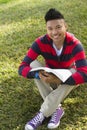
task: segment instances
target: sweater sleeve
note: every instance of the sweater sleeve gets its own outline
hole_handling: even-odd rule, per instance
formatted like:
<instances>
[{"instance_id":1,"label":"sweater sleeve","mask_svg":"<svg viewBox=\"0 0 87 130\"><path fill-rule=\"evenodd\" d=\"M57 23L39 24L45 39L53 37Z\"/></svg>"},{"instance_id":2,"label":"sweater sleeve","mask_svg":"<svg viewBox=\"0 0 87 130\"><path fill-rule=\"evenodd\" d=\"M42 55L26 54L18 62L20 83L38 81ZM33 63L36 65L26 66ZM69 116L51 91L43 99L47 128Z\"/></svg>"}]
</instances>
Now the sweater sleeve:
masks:
<instances>
[{"instance_id":1,"label":"sweater sleeve","mask_svg":"<svg viewBox=\"0 0 87 130\"><path fill-rule=\"evenodd\" d=\"M21 75L26 78L34 78L35 76L35 72L30 72L31 69L30 64L30 63L36 59L40 53L39 47L37 42L34 42L31 47L28 51L20 65L18 71L19 75Z\"/></svg>"},{"instance_id":2,"label":"sweater sleeve","mask_svg":"<svg viewBox=\"0 0 87 130\"><path fill-rule=\"evenodd\" d=\"M76 71L73 75L72 73L72 76L69 78L68 79L64 84L75 85L81 84L87 82L87 62L85 52L81 44L77 44L73 50L73 52L72 53L75 61Z\"/></svg>"}]
</instances>

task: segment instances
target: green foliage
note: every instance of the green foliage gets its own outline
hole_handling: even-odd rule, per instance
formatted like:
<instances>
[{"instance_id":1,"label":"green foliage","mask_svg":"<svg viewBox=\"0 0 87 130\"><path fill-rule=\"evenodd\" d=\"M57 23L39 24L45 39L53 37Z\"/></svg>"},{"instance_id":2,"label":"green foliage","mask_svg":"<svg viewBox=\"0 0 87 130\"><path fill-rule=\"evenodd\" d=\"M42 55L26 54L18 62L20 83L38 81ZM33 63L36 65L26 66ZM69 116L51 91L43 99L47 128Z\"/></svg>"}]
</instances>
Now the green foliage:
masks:
<instances>
[{"instance_id":1,"label":"green foliage","mask_svg":"<svg viewBox=\"0 0 87 130\"><path fill-rule=\"evenodd\" d=\"M14 1L12 0L0 0L0 4L7 3L11 1Z\"/></svg>"},{"instance_id":2,"label":"green foliage","mask_svg":"<svg viewBox=\"0 0 87 130\"><path fill-rule=\"evenodd\" d=\"M34 80L25 79L19 76L18 73L18 67L28 48L37 37L46 33L45 27L44 16L45 12L51 7L54 7L60 10L65 16L65 18L69 26L69 31L73 33L82 41L83 45L86 51L87 49L87 5L87 0L52 0L17 0L0 0L0 130L24 130L24 126L27 121L32 118L39 109L42 102L42 100L36 87L33 81ZM76 90L72 91L66 100L65 100L63 105L65 110L65 114L58 129L59 130L86 130L87 128L87 99L87 84L78 87ZM39 130L47 130L47 119L42 126L37 129ZM41 56L39 60L42 60ZM87 50L86 53L87 55Z\"/></svg>"}]
</instances>

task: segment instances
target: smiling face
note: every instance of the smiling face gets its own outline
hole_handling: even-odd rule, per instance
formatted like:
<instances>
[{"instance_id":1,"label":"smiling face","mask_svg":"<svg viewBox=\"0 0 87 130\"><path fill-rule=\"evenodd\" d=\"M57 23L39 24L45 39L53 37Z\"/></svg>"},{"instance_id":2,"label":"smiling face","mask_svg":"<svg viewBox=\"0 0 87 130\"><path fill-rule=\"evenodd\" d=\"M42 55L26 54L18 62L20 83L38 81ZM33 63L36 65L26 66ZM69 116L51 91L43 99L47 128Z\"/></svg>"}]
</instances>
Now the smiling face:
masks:
<instances>
[{"instance_id":1,"label":"smiling face","mask_svg":"<svg viewBox=\"0 0 87 130\"><path fill-rule=\"evenodd\" d=\"M47 32L49 36L53 41L54 44L57 45L63 45L63 43L65 38L66 28L67 30L66 25L66 24L64 20L65 19L57 19L55 20L51 20L47 21L46 25L47 31Z\"/></svg>"}]
</instances>

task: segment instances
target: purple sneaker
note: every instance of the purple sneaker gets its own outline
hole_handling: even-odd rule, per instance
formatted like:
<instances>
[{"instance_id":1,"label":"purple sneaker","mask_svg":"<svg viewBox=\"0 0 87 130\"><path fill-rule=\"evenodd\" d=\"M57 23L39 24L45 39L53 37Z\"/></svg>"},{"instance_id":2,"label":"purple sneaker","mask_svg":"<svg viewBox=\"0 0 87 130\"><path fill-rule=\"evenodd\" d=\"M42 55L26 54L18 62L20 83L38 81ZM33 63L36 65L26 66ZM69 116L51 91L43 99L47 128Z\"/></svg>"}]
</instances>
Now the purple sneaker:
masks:
<instances>
[{"instance_id":1,"label":"purple sneaker","mask_svg":"<svg viewBox=\"0 0 87 130\"><path fill-rule=\"evenodd\" d=\"M58 127L60 123L60 120L64 114L64 112L62 108L60 107L55 111L57 112L54 112L48 124L48 128L50 129L54 129Z\"/></svg>"},{"instance_id":2,"label":"purple sneaker","mask_svg":"<svg viewBox=\"0 0 87 130\"><path fill-rule=\"evenodd\" d=\"M30 121L25 125L25 130L34 130L39 126L40 126L45 118L42 112L38 112L36 116Z\"/></svg>"}]
</instances>

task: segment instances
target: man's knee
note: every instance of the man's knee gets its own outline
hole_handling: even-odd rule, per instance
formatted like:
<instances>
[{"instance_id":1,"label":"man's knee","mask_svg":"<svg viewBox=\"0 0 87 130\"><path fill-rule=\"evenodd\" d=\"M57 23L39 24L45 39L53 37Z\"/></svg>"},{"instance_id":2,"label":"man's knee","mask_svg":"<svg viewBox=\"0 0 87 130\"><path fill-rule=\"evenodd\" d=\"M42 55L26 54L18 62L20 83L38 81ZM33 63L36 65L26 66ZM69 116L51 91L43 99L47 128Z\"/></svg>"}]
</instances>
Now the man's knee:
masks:
<instances>
[{"instance_id":1,"label":"man's knee","mask_svg":"<svg viewBox=\"0 0 87 130\"><path fill-rule=\"evenodd\" d=\"M32 68L41 67L43 65L37 60L33 60L35 61L31 62L30 67Z\"/></svg>"}]
</instances>

